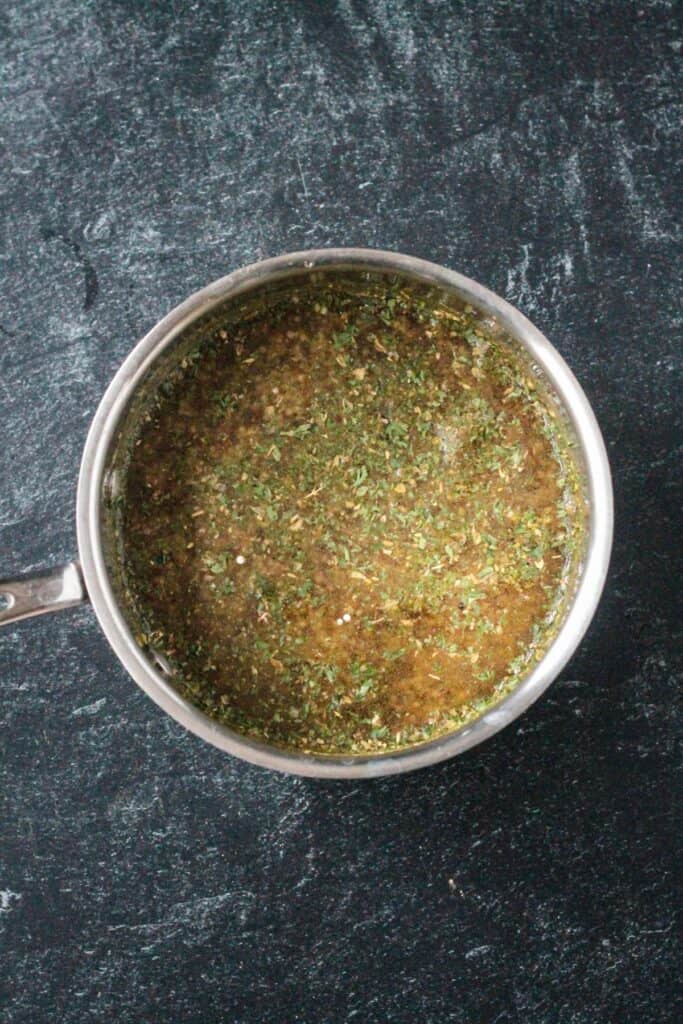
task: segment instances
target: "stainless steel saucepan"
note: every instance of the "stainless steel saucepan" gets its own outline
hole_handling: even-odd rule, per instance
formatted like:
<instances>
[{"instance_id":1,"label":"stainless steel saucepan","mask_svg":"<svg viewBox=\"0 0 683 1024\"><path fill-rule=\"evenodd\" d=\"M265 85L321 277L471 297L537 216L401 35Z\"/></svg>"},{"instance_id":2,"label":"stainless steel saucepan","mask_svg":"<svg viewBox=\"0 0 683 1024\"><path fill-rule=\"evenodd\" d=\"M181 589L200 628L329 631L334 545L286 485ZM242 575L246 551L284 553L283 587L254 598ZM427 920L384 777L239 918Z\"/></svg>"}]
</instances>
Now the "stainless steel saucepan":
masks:
<instances>
[{"instance_id":1,"label":"stainless steel saucepan","mask_svg":"<svg viewBox=\"0 0 683 1024\"><path fill-rule=\"evenodd\" d=\"M482 286L452 270L412 257L382 251L349 248L304 251L266 260L231 273L191 296L159 322L133 349L106 390L92 422L83 453L77 492L77 534L80 559L41 577L0 582L0 625L90 600L106 638L132 677L162 709L191 731L226 752L262 766L314 777L370 778L413 770L454 756L483 741L517 718L554 680L578 646L595 612L606 576L613 534L613 502L610 472L603 439L587 398L566 363L545 337L515 308ZM161 662L138 645L120 607L105 556L104 509L113 448L144 386L186 332L214 310L222 309L238 296L303 277L319 269L397 274L409 281L432 286L494 318L508 334L523 346L544 374L573 426L584 472L588 511L587 545L574 594L560 630L542 660L535 664L517 688L476 720L439 739L393 753L353 756L327 756L291 752L250 740L208 717L177 694Z\"/></svg>"}]
</instances>

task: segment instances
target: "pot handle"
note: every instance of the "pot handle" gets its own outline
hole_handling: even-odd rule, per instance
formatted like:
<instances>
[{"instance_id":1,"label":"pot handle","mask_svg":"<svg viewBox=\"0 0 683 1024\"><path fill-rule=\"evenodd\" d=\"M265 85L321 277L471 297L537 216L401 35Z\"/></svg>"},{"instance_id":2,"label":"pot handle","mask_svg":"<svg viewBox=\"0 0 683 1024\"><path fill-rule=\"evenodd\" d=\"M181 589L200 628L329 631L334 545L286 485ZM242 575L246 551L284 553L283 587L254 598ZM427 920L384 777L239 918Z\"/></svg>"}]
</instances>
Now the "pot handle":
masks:
<instances>
[{"instance_id":1,"label":"pot handle","mask_svg":"<svg viewBox=\"0 0 683 1024\"><path fill-rule=\"evenodd\" d=\"M41 575L12 580L0 580L0 626L38 615L67 608L87 601L87 596L79 564L75 561Z\"/></svg>"}]
</instances>

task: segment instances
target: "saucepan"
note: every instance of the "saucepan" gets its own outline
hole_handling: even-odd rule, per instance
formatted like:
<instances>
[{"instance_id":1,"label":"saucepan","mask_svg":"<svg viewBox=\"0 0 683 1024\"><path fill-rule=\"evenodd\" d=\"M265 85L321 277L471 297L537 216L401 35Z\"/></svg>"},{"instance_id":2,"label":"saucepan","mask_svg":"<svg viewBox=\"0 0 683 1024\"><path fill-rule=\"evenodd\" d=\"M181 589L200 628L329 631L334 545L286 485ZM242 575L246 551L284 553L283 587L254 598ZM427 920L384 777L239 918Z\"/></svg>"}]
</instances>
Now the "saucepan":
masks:
<instances>
[{"instance_id":1,"label":"saucepan","mask_svg":"<svg viewBox=\"0 0 683 1024\"><path fill-rule=\"evenodd\" d=\"M112 648L133 679L166 712L186 728L227 753L268 768L314 777L370 778L409 771L450 758L485 740L516 719L555 679L578 646L596 610L607 573L613 533L613 497L608 459L598 424L582 388L558 352L524 315L485 287L447 268L410 256L377 250L349 248L304 251L268 259L238 270L200 290L170 312L132 350L109 385L94 416L84 448L78 483L76 521L79 559L40 576L0 582L0 625L89 601ZM443 737L410 748L382 754L338 756L292 752L249 739L215 721L180 696L168 674L168 665L137 643L113 586L111 545L106 543L105 510L112 486L111 454L127 420L134 416L141 394L152 379L158 383L160 367L191 329L248 292L280 285L319 272L349 271L399 275L405 280L432 287L496 320L503 330L525 349L549 383L572 426L584 478L588 517L585 550L570 605L554 641L513 692L469 723Z\"/></svg>"}]
</instances>

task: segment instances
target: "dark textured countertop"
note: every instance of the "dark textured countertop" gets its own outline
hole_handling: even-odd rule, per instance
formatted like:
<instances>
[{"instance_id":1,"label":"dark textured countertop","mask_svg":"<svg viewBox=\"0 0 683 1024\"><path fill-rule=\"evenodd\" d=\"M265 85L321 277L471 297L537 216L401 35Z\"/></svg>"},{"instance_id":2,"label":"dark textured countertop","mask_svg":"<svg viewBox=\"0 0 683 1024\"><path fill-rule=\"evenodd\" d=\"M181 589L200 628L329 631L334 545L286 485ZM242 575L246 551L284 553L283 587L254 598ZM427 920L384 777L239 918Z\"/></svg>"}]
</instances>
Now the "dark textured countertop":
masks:
<instances>
[{"instance_id":1,"label":"dark textured countertop","mask_svg":"<svg viewBox=\"0 0 683 1024\"><path fill-rule=\"evenodd\" d=\"M361 0L244 3L113 0L7 0L0 9L0 220L0 571L6 575L59 562L75 554L74 491L84 434L105 386L132 344L173 305L210 280L259 257L311 246L358 244L406 251L459 269L512 300L544 330L578 374L602 424L613 466L617 508L615 550L606 593L590 632L561 678L526 715L482 747L431 770L367 784L324 783L271 774L225 756L184 731L149 701L115 660L87 607L6 628L0 636L1 795L0 904L2 1019L8 1022L270 1022L640 1024L676 1021L675 839L676 697L680 679L680 490L676 482L680 403L675 165L679 152L681 28L671 2L462 3Z\"/></svg>"}]
</instances>

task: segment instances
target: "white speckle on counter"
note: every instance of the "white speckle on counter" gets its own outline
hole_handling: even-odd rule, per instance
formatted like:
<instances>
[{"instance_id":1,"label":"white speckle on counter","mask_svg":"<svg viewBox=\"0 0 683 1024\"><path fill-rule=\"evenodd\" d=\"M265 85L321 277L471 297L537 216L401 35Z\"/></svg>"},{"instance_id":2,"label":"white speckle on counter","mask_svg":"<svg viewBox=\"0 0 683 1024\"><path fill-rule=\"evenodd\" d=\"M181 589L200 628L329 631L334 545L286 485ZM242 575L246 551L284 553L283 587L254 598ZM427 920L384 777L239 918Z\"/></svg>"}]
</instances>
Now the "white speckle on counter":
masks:
<instances>
[{"instance_id":1,"label":"white speckle on counter","mask_svg":"<svg viewBox=\"0 0 683 1024\"><path fill-rule=\"evenodd\" d=\"M71 713L73 717L84 716L94 716L106 705L106 698L101 698L90 704L84 705L75 709Z\"/></svg>"},{"instance_id":2,"label":"white speckle on counter","mask_svg":"<svg viewBox=\"0 0 683 1024\"><path fill-rule=\"evenodd\" d=\"M506 296L510 301L520 306L523 311L528 312L533 311L536 303L535 290L528 279L531 263L530 251L531 247L530 243L521 244L521 256L507 273Z\"/></svg>"},{"instance_id":3,"label":"white speckle on counter","mask_svg":"<svg viewBox=\"0 0 683 1024\"><path fill-rule=\"evenodd\" d=\"M129 932L142 936L146 941L140 948L147 953L172 943L181 942L184 947L198 946L207 941L211 933L214 915L226 909L228 919L232 920L235 927L243 927L256 900L255 893L242 890L235 890L208 897L196 897L172 905L159 920L146 923L126 923L110 925L108 929L110 933Z\"/></svg>"},{"instance_id":4,"label":"white speckle on counter","mask_svg":"<svg viewBox=\"0 0 683 1024\"><path fill-rule=\"evenodd\" d=\"M9 889L0 890L0 914L6 914L10 912L13 904L21 900L21 894Z\"/></svg>"}]
</instances>

